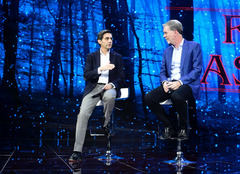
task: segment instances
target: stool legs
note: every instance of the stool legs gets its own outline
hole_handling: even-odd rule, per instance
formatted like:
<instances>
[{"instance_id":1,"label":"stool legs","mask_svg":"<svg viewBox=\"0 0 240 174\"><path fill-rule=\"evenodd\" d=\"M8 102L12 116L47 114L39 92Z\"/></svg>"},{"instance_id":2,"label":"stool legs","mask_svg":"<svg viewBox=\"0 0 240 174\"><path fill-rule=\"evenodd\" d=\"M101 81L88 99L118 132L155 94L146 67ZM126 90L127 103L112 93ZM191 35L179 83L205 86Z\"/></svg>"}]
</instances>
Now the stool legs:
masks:
<instances>
[{"instance_id":1,"label":"stool legs","mask_svg":"<svg viewBox=\"0 0 240 174\"><path fill-rule=\"evenodd\" d=\"M103 155L99 157L98 158L99 161L103 161L105 164L105 165L109 166L114 162L120 159L124 159L123 158L113 154L111 150L111 130L109 128L110 126L108 125L105 131L106 132L107 140L107 149L105 155Z\"/></svg>"}]
</instances>

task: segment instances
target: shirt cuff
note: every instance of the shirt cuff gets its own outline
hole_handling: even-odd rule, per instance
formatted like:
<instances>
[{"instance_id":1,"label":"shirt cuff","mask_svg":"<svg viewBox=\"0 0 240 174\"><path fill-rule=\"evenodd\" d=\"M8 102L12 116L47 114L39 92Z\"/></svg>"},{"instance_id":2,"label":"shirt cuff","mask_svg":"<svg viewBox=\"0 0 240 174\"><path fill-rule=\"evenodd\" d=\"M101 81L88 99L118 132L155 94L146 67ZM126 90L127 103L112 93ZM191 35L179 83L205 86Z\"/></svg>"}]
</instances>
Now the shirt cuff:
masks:
<instances>
[{"instance_id":1,"label":"shirt cuff","mask_svg":"<svg viewBox=\"0 0 240 174\"><path fill-rule=\"evenodd\" d=\"M163 80L165 81L162 81L162 86L166 81L167 83L167 80Z\"/></svg>"},{"instance_id":2,"label":"shirt cuff","mask_svg":"<svg viewBox=\"0 0 240 174\"><path fill-rule=\"evenodd\" d=\"M110 82L109 84L110 84L114 87L112 88L116 88L114 84Z\"/></svg>"},{"instance_id":3,"label":"shirt cuff","mask_svg":"<svg viewBox=\"0 0 240 174\"><path fill-rule=\"evenodd\" d=\"M179 81L182 86L183 84L184 83L180 80L177 80Z\"/></svg>"},{"instance_id":4,"label":"shirt cuff","mask_svg":"<svg viewBox=\"0 0 240 174\"><path fill-rule=\"evenodd\" d=\"M98 74L101 74L100 67L98 69Z\"/></svg>"}]
</instances>

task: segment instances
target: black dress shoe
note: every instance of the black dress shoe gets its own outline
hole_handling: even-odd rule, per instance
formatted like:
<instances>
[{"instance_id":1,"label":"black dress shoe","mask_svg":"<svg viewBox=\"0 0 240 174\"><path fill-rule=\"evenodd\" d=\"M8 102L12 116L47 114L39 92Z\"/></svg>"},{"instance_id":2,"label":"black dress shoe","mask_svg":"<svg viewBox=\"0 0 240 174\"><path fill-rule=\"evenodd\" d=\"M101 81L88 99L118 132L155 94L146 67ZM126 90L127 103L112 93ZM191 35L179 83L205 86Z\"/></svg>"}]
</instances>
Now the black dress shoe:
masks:
<instances>
[{"instance_id":1,"label":"black dress shoe","mask_svg":"<svg viewBox=\"0 0 240 174\"><path fill-rule=\"evenodd\" d=\"M70 156L69 161L69 162L74 163L78 163L82 161L82 153L80 152L72 152L74 153Z\"/></svg>"},{"instance_id":2,"label":"black dress shoe","mask_svg":"<svg viewBox=\"0 0 240 174\"><path fill-rule=\"evenodd\" d=\"M178 138L183 139L188 139L188 137L186 129L181 129L178 134Z\"/></svg>"},{"instance_id":3,"label":"black dress shoe","mask_svg":"<svg viewBox=\"0 0 240 174\"><path fill-rule=\"evenodd\" d=\"M174 138L174 130L172 128L166 127L164 130L163 134L160 136L160 139L165 140L166 139L170 139Z\"/></svg>"}]
</instances>

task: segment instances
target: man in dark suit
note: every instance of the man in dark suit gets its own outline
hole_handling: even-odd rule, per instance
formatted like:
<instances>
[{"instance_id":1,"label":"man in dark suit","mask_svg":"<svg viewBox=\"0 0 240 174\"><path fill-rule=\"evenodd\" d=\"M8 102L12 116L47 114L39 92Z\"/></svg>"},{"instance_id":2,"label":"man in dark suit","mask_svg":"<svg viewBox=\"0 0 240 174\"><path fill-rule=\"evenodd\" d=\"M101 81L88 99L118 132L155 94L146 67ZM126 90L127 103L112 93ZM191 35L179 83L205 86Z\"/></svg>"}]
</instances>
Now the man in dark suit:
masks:
<instances>
[{"instance_id":1,"label":"man in dark suit","mask_svg":"<svg viewBox=\"0 0 240 174\"><path fill-rule=\"evenodd\" d=\"M112 47L112 36L111 31L107 30L103 30L98 33L97 41L101 48L97 51L92 53L87 56L86 63L84 71L84 76L86 83L85 89L83 94L83 98L77 120L76 127L76 131L74 148L73 153L69 158L69 162L77 162L81 161L82 157L82 151L86 133L88 121L96 105L100 99L102 99L104 108L104 122L103 127L106 128L110 120L111 115L115 104L115 99L119 92L124 76L122 60L120 55L113 51L109 51Z\"/></svg>"},{"instance_id":2,"label":"man in dark suit","mask_svg":"<svg viewBox=\"0 0 240 174\"><path fill-rule=\"evenodd\" d=\"M160 138L165 139L172 138L175 134L173 125L166 114L163 107L159 103L164 101L168 99L172 99L173 105L180 116L180 130L177 136L183 138L187 138L186 128L187 130L187 117L186 100L193 105L195 104L195 99L199 96L200 90L200 76L202 68L202 54L200 45L196 42L190 41L185 40L182 35L183 31L182 24L177 20L171 20L164 24L163 25L163 30L164 34L163 36L170 45L164 52L162 62L160 74L161 86L149 92L145 97L145 101L153 113L155 113L163 124L165 128L163 133Z\"/></svg>"}]
</instances>

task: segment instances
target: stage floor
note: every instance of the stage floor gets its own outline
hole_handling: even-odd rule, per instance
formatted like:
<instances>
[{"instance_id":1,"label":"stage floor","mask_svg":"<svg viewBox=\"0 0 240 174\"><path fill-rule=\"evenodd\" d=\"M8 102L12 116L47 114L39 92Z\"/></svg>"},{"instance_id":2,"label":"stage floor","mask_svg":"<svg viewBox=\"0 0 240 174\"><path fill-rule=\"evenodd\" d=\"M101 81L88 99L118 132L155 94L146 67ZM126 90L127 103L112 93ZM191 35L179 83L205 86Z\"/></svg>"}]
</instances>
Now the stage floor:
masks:
<instances>
[{"instance_id":1,"label":"stage floor","mask_svg":"<svg viewBox=\"0 0 240 174\"><path fill-rule=\"evenodd\" d=\"M54 174L64 173L62 174L103 173L169 173L167 174L176 173L178 174L183 173L240 173L240 145L239 136L231 135L220 135L203 130L200 130L197 136L193 135L187 140L181 141L181 149L185 159L192 162L188 165L184 166L180 165L176 166L166 163L176 157L177 147L178 143L177 140L159 140L157 132L138 128L118 127L114 129L114 133L112 139L112 152L122 158L113 161L110 165L98 160L98 156L104 155L106 150L106 137L92 137L87 133L84 149L84 157L82 163L75 165L68 164L68 159L72 152L74 140L74 124L44 123L38 123L34 122L23 124L21 128L5 127L7 124L1 124L1 128L6 130L1 134L0 149L0 174L21 174L25 173L44 174L49 173ZM17 125L17 122L11 124Z\"/></svg>"}]
</instances>

